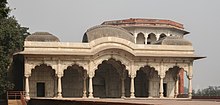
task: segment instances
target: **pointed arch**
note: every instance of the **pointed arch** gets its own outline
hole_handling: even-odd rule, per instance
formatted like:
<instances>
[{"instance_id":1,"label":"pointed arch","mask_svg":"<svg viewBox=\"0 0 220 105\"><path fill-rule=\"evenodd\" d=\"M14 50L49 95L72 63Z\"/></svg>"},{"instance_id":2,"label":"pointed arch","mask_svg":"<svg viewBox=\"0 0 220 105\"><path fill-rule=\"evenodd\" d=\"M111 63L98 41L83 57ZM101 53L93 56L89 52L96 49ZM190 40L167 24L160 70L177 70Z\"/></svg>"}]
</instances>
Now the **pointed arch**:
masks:
<instances>
[{"instance_id":1,"label":"pointed arch","mask_svg":"<svg viewBox=\"0 0 220 105\"><path fill-rule=\"evenodd\" d=\"M93 79L94 95L96 97L103 97L108 98L106 97L118 98L122 96L122 84L125 91L126 90L124 87L126 85L123 85L125 83L127 83L129 82L126 82L126 78L128 78L128 72L126 69L125 65L120 61L113 59L115 58L110 58L107 60L103 60L102 63L100 63L95 71L95 74ZM125 94L124 92L123 94ZM113 90L115 91L112 91Z\"/></svg>"},{"instance_id":2,"label":"pointed arch","mask_svg":"<svg viewBox=\"0 0 220 105\"><path fill-rule=\"evenodd\" d=\"M119 62L125 66L125 70L128 70L130 74L130 69L129 71L130 67L130 60L124 57L117 55L106 54L106 55L99 56L99 57L94 60L93 65L92 71L98 70L97 69L97 68L100 63L101 65L103 61L108 61L109 59L113 59L118 62Z\"/></svg>"},{"instance_id":3,"label":"pointed arch","mask_svg":"<svg viewBox=\"0 0 220 105\"><path fill-rule=\"evenodd\" d=\"M148 34L147 40L147 44L153 44L157 39L155 34L153 33L149 33L151 34Z\"/></svg>"},{"instance_id":4,"label":"pointed arch","mask_svg":"<svg viewBox=\"0 0 220 105\"><path fill-rule=\"evenodd\" d=\"M145 44L145 38L144 34L140 32L140 33L137 34L136 40L136 44Z\"/></svg>"},{"instance_id":5,"label":"pointed arch","mask_svg":"<svg viewBox=\"0 0 220 105\"><path fill-rule=\"evenodd\" d=\"M148 65L145 65L141 67L137 70L136 74L135 83L135 93L136 97L148 97L154 95L151 93L156 93L151 91L155 90L153 89L152 89L154 84L158 84L157 80L159 79L158 75L158 71L156 70L155 69L155 68Z\"/></svg>"},{"instance_id":6,"label":"pointed arch","mask_svg":"<svg viewBox=\"0 0 220 105\"><path fill-rule=\"evenodd\" d=\"M52 97L56 96L57 91L56 87L57 83L56 79L55 70L50 66L46 64L39 64L41 65L37 65L31 70L31 74L29 78L30 84L30 88L31 88L30 92L30 96L33 97Z\"/></svg>"}]
</instances>

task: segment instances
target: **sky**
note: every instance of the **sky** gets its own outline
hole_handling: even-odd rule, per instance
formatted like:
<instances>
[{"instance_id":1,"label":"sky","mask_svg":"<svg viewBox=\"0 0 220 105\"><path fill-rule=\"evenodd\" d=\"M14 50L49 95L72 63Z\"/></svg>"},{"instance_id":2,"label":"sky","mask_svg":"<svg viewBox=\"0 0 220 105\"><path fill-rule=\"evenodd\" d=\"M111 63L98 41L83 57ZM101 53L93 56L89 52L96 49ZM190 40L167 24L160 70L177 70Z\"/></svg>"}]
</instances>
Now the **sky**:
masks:
<instances>
[{"instance_id":1,"label":"sky","mask_svg":"<svg viewBox=\"0 0 220 105\"><path fill-rule=\"evenodd\" d=\"M196 55L201 56L206 56L206 59L198 60L194 62L193 73L193 89L205 88L209 86L220 86L220 71L218 63L220 56L219 46L220 36L220 0L9 0L9 5L12 9L11 15L15 16L18 21L21 25L25 27L29 27L29 31L32 33L38 31L44 31L49 32L57 36L61 41L68 42L81 42L84 32L89 28L93 26L98 25L107 20L112 20L132 18L169 19L184 24L185 29L191 33L184 37L189 40L193 43L194 50Z\"/></svg>"}]
</instances>

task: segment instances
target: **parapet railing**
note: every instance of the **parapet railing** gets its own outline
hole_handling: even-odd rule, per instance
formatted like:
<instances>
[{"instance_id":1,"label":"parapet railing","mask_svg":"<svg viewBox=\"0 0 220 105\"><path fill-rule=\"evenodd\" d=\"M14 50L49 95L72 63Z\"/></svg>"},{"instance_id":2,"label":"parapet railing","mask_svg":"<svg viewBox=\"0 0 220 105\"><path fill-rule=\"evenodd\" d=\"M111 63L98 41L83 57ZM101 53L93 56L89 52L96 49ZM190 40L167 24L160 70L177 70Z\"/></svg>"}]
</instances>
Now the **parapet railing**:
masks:
<instances>
[{"instance_id":1,"label":"parapet railing","mask_svg":"<svg viewBox=\"0 0 220 105\"><path fill-rule=\"evenodd\" d=\"M7 100L20 100L22 104L23 105L27 105L26 101L24 95L25 97L25 95L24 91L7 91Z\"/></svg>"}]
</instances>

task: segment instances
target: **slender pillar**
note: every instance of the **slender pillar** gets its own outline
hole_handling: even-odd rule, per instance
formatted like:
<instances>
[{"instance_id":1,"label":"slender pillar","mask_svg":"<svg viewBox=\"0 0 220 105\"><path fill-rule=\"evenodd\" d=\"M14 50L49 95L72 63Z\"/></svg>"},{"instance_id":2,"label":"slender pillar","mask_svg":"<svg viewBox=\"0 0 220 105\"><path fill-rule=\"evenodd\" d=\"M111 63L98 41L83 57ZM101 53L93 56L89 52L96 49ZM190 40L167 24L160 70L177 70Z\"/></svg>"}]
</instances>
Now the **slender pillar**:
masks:
<instances>
[{"instance_id":1,"label":"slender pillar","mask_svg":"<svg viewBox=\"0 0 220 105\"><path fill-rule=\"evenodd\" d=\"M62 98L62 87L61 78L62 76L61 75L57 75L58 79L58 92L57 90L58 94L57 92L57 98Z\"/></svg>"},{"instance_id":2,"label":"slender pillar","mask_svg":"<svg viewBox=\"0 0 220 105\"><path fill-rule=\"evenodd\" d=\"M144 36L145 38L145 44L147 44L147 42L148 34L146 32Z\"/></svg>"},{"instance_id":3,"label":"slender pillar","mask_svg":"<svg viewBox=\"0 0 220 105\"><path fill-rule=\"evenodd\" d=\"M160 89L159 94L160 98L163 98L164 97L163 90L163 80L164 76L160 76Z\"/></svg>"},{"instance_id":4,"label":"slender pillar","mask_svg":"<svg viewBox=\"0 0 220 105\"><path fill-rule=\"evenodd\" d=\"M130 98L135 98L135 93L134 80L135 76L131 76L131 81L130 94Z\"/></svg>"},{"instance_id":5,"label":"slender pillar","mask_svg":"<svg viewBox=\"0 0 220 105\"><path fill-rule=\"evenodd\" d=\"M192 98L192 77L188 77L188 97L191 98Z\"/></svg>"},{"instance_id":6,"label":"slender pillar","mask_svg":"<svg viewBox=\"0 0 220 105\"><path fill-rule=\"evenodd\" d=\"M87 98L94 98L93 95L93 85L92 80L93 76L89 76L89 97Z\"/></svg>"},{"instance_id":7,"label":"slender pillar","mask_svg":"<svg viewBox=\"0 0 220 105\"><path fill-rule=\"evenodd\" d=\"M122 78L121 79L121 87L122 91L121 98L125 98L125 93L124 80L126 79Z\"/></svg>"},{"instance_id":8,"label":"slender pillar","mask_svg":"<svg viewBox=\"0 0 220 105\"><path fill-rule=\"evenodd\" d=\"M174 98L177 98L179 89L178 90L179 84L179 79L177 78L175 85L175 93Z\"/></svg>"},{"instance_id":9,"label":"slender pillar","mask_svg":"<svg viewBox=\"0 0 220 105\"><path fill-rule=\"evenodd\" d=\"M26 100L30 100L29 91L29 76L26 76L25 74L25 96Z\"/></svg>"},{"instance_id":10,"label":"slender pillar","mask_svg":"<svg viewBox=\"0 0 220 105\"><path fill-rule=\"evenodd\" d=\"M87 93L86 88L86 77L84 77L83 80L84 84L83 82L83 97L81 98L87 98L86 91Z\"/></svg>"}]
</instances>

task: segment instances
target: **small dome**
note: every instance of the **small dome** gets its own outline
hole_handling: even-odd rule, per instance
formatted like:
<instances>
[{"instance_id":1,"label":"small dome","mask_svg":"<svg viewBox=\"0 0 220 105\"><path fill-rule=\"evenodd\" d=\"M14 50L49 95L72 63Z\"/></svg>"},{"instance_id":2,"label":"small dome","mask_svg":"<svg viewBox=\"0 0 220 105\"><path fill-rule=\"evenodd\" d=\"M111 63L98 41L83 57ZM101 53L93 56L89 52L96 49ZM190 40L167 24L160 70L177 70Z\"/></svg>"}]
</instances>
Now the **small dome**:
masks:
<instances>
[{"instance_id":1,"label":"small dome","mask_svg":"<svg viewBox=\"0 0 220 105\"><path fill-rule=\"evenodd\" d=\"M103 37L116 37L128 40L129 41L134 42L134 36L126 30L120 27L115 26L103 25L99 25L94 27L93 27L87 30L83 37L83 42L89 42L96 39Z\"/></svg>"},{"instance_id":2,"label":"small dome","mask_svg":"<svg viewBox=\"0 0 220 105\"><path fill-rule=\"evenodd\" d=\"M185 45L192 46L192 43L189 41L185 39L177 37L172 36L168 36L162 40L161 43L163 45Z\"/></svg>"},{"instance_id":3,"label":"small dome","mask_svg":"<svg viewBox=\"0 0 220 105\"><path fill-rule=\"evenodd\" d=\"M32 41L47 42L60 42L60 40L55 36L47 32L36 32L28 36L27 37L25 40L26 41Z\"/></svg>"}]
</instances>

